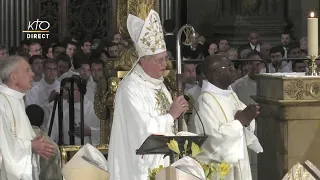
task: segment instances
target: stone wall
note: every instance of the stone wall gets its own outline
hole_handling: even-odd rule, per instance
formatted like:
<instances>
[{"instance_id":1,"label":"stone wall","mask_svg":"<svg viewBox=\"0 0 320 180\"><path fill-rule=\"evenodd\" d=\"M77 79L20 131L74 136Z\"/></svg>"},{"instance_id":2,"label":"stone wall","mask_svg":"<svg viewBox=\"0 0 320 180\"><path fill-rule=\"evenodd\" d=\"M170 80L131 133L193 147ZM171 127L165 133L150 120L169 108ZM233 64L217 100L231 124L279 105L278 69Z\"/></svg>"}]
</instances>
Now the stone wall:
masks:
<instances>
[{"instance_id":1,"label":"stone wall","mask_svg":"<svg viewBox=\"0 0 320 180\"><path fill-rule=\"evenodd\" d=\"M243 44L247 42L247 36L249 29L253 28L259 30L261 34L261 41L273 44L279 44L281 31L284 30L286 19L290 19L294 25L293 32L298 41L302 37L306 36L307 28L306 19L311 10L315 10L317 12L319 8L319 0L251 0L188 0L188 23L192 24L199 32L211 40L217 40L224 36L226 38L235 46ZM245 2L251 2L253 6L245 6Z\"/></svg>"},{"instance_id":2,"label":"stone wall","mask_svg":"<svg viewBox=\"0 0 320 180\"><path fill-rule=\"evenodd\" d=\"M289 16L293 21L295 25L296 25L294 29L296 33L296 36L300 38L299 39L302 37L307 36L307 18L309 15L311 11L313 11L317 12L317 16L319 17L319 0L307 0L309 1L301 0L297 0L293 1L289 1L288 6L289 6L289 10L288 14Z\"/></svg>"},{"instance_id":3,"label":"stone wall","mask_svg":"<svg viewBox=\"0 0 320 180\"><path fill-rule=\"evenodd\" d=\"M279 42L278 34L282 31L284 23L284 4L285 0L208 0L204 0L200 1L194 0L188 0L188 19L190 24L194 25L197 30L212 40L217 40L223 37L228 39L235 46L247 43L247 34L250 29L258 29L261 33L261 41L274 44Z\"/></svg>"}]
</instances>

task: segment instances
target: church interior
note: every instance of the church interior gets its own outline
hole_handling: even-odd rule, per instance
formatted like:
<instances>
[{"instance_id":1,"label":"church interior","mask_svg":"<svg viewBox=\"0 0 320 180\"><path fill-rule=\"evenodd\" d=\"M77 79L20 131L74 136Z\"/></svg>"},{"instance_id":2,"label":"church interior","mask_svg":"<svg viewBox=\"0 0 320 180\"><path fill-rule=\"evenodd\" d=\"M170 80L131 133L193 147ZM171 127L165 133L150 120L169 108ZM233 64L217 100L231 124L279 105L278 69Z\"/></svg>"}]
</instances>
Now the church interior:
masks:
<instances>
[{"instance_id":1,"label":"church interior","mask_svg":"<svg viewBox=\"0 0 320 180\"><path fill-rule=\"evenodd\" d=\"M24 102L31 125L47 134L47 140L57 145L57 157L44 164L51 168L55 165L59 167L46 175L62 174L62 170L87 142L101 152L105 158L103 162L108 160L108 152L115 110L115 101L120 83L131 71L140 55L136 51L137 47L127 27L129 14L136 16L144 21L152 9L159 14L167 52L166 65L163 82L173 98L184 94L190 98L189 103L193 106L202 92L202 80L205 80L202 63L209 56L220 55L231 61L236 79L230 86L243 105L259 104L260 112L255 119L255 134L263 149L260 154L248 149L251 173L249 180L293 180L320 179L320 117L319 113L320 99L320 52L318 20L320 13L320 2L316 0L22 0L0 0L0 68L1 61L11 56L21 56L27 60L34 75L31 89L25 93ZM188 123L194 114L193 110L189 104L189 111L179 118L179 130L189 131ZM0 165L2 151L0 145Z\"/></svg>"}]
</instances>

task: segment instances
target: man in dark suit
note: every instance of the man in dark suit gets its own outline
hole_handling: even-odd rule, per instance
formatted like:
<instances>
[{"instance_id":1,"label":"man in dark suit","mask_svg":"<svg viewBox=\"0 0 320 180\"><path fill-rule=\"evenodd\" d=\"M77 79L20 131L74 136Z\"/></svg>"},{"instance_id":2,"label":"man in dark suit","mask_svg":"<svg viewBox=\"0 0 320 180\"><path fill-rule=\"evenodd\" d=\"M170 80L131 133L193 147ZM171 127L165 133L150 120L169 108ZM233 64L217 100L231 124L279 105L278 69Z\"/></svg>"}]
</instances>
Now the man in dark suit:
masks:
<instances>
[{"instance_id":1,"label":"man in dark suit","mask_svg":"<svg viewBox=\"0 0 320 180\"><path fill-rule=\"evenodd\" d=\"M260 52L261 48L260 37L260 35L258 31L254 29L253 29L249 31L248 36L248 44L243 45L240 49L249 49L256 50L256 51Z\"/></svg>"},{"instance_id":2,"label":"man in dark suit","mask_svg":"<svg viewBox=\"0 0 320 180\"><path fill-rule=\"evenodd\" d=\"M189 45L183 45L182 51L182 55L184 58L191 59L203 59L204 56L203 51L203 44L199 42L199 37L200 37L199 33L195 33L195 36L191 34L190 35L189 39L190 37L191 44Z\"/></svg>"},{"instance_id":3,"label":"man in dark suit","mask_svg":"<svg viewBox=\"0 0 320 180\"><path fill-rule=\"evenodd\" d=\"M170 51L174 59L176 59L176 35L174 34L175 28L175 21L172 19L168 19L164 21L163 26L165 34L165 41L167 50Z\"/></svg>"}]
</instances>

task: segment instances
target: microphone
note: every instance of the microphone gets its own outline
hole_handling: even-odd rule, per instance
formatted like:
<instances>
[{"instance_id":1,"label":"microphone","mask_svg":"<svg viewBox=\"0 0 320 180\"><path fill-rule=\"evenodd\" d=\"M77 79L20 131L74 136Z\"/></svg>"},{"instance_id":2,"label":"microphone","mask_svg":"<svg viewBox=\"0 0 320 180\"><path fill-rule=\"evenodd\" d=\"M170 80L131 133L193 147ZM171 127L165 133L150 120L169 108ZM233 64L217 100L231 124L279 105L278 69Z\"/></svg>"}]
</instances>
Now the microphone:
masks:
<instances>
[{"instance_id":1,"label":"microphone","mask_svg":"<svg viewBox=\"0 0 320 180\"><path fill-rule=\"evenodd\" d=\"M199 115L197 110L193 104L188 101L190 101L190 97L186 95L184 95L185 100L190 104L195 111L197 115L197 116L199 119L201 123L203 130L204 136L206 136L205 130L202 119L200 117L200 115Z\"/></svg>"}]
</instances>

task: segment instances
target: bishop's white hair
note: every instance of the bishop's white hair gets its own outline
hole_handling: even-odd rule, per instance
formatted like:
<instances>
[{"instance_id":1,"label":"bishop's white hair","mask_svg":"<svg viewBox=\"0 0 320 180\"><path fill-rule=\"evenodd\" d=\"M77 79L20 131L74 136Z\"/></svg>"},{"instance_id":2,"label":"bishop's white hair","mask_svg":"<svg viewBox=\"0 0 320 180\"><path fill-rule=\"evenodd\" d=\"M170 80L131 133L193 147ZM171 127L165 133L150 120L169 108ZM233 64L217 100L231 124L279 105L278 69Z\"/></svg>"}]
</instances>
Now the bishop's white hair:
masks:
<instances>
[{"instance_id":1,"label":"bishop's white hair","mask_svg":"<svg viewBox=\"0 0 320 180\"><path fill-rule=\"evenodd\" d=\"M22 61L26 61L25 60L23 57L19 56L9 56L0 61L0 78L4 84L5 83L9 80L9 78L10 74L15 70L18 63L18 62Z\"/></svg>"}]
</instances>

